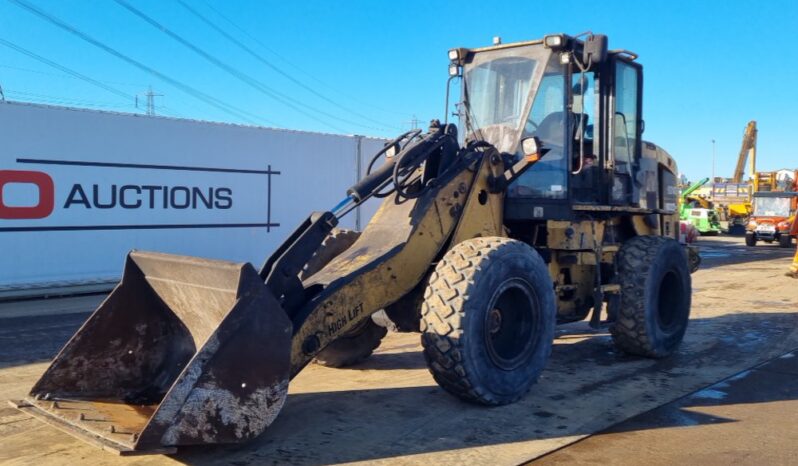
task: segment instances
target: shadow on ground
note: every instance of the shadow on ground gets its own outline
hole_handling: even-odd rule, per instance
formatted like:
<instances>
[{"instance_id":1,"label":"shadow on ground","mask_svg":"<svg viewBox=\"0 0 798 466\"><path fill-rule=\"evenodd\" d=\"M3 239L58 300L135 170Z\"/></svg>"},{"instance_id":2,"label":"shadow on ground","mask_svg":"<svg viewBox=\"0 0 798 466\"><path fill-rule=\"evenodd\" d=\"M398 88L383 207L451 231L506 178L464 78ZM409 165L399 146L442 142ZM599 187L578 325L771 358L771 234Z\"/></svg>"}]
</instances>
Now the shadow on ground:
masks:
<instances>
[{"instance_id":1,"label":"shadow on ground","mask_svg":"<svg viewBox=\"0 0 798 466\"><path fill-rule=\"evenodd\" d=\"M395 388L292 394L279 418L266 433L251 443L238 446L184 448L175 458L187 464L304 464L377 460L401 456L539 440L544 441L591 434L692 392L784 352L785 346L798 347L798 337L786 329L796 328L798 313L742 313L692 321L685 344L671 359L651 360L629 356L614 350L610 337L601 331L592 331L585 325L576 325L560 334L547 370L529 395L514 405L490 408L472 405L459 401L434 385ZM423 369L422 357L416 350L398 355L376 355L373 360L341 373L345 378L359 369ZM684 417L647 425L637 424L629 429L651 429L685 422ZM732 422L691 413L689 423ZM569 344L569 336L590 336ZM792 399L798 391L784 394Z\"/></svg>"},{"instance_id":2,"label":"shadow on ground","mask_svg":"<svg viewBox=\"0 0 798 466\"><path fill-rule=\"evenodd\" d=\"M48 316L17 317L0 319L0 368L10 367L48 360L52 359L91 314L82 312L80 313Z\"/></svg>"}]
</instances>

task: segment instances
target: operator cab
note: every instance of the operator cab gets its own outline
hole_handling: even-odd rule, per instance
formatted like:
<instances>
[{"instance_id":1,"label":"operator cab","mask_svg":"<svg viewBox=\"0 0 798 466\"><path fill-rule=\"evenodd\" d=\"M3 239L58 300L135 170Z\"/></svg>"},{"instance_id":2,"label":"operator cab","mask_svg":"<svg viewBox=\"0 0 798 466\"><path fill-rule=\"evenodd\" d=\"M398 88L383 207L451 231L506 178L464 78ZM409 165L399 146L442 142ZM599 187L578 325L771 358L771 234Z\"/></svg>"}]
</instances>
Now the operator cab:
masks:
<instances>
[{"instance_id":1,"label":"operator cab","mask_svg":"<svg viewBox=\"0 0 798 466\"><path fill-rule=\"evenodd\" d=\"M590 36L584 41L564 35L553 35L538 41L499 45L478 49L454 49L462 69L462 104L460 108L461 125L466 140L485 140L516 159L521 157L521 140L535 136L547 151L541 160L524 173L508 188L505 206L506 221L538 219L571 219L580 211L595 211L597 206L641 207L640 194L635 186L635 173L640 166L642 122L641 115L641 95L642 69L632 53L624 51L607 52L605 36Z\"/></svg>"}]
</instances>

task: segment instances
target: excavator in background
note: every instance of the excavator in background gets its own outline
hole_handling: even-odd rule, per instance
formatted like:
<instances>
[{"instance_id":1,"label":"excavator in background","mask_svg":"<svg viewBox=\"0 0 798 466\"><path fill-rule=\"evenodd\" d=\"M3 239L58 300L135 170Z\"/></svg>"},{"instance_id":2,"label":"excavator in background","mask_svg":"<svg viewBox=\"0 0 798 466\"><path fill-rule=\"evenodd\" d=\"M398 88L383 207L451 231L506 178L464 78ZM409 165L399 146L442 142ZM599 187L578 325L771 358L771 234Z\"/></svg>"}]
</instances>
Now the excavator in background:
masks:
<instances>
[{"instance_id":1,"label":"excavator in background","mask_svg":"<svg viewBox=\"0 0 798 466\"><path fill-rule=\"evenodd\" d=\"M740 234L745 231L745 227L752 210L751 200L752 190L752 184L744 180L745 167L747 163L752 178L756 177L756 147L758 131L755 120L748 122L744 131L742 142L733 176L727 183L719 183L713 184L712 196L715 201L720 219L728 222L728 232L734 234Z\"/></svg>"},{"instance_id":2,"label":"excavator in background","mask_svg":"<svg viewBox=\"0 0 798 466\"><path fill-rule=\"evenodd\" d=\"M716 235L720 233L721 229L721 224L713 203L704 197L691 195L708 182L710 178L704 178L688 187L681 193L679 206L680 220L690 224L702 235Z\"/></svg>"},{"instance_id":3,"label":"excavator in background","mask_svg":"<svg viewBox=\"0 0 798 466\"><path fill-rule=\"evenodd\" d=\"M756 149L757 135L758 131L756 125L756 121L752 120L747 125L744 131L742 143L734 173L731 182L737 184L744 182L744 174L746 162L750 162L750 172L752 176L756 173Z\"/></svg>"},{"instance_id":4,"label":"excavator in background","mask_svg":"<svg viewBox=\"0 0 798 466\"><path fill-rule=\"evenodd\" d=\"M663 359L675 351L685 335L691 307L691 271L698 265L696 249L680 245L675 160L657 145L642 140L642 67L628 50L608 50L606 36L554 34L539 40L449 51L449 82L460 82L460 126L433 121L426 133L416 129L399 136L374 156L367 173L332 210L310 214L258 270L251 264L139 251L129 252L121 282L58 354L25 399L13 403L19 409L79 437L121 454L170 453L186 445L244 442L258 436L275 420L287 397L289 380L326 351L368 356L384 335L371 316L382 312L407 330L420 331L426 365L442 389L468 402L497 406L520 400L537 381L551 354L556 324L588 319L593 327L607 326L616 348L632 355ZM339 219L374 196L384 201L361 234L350 235L351 244L335 247ZM306 266L323 256L311 273Z\"/></svg>"}]
</instances>

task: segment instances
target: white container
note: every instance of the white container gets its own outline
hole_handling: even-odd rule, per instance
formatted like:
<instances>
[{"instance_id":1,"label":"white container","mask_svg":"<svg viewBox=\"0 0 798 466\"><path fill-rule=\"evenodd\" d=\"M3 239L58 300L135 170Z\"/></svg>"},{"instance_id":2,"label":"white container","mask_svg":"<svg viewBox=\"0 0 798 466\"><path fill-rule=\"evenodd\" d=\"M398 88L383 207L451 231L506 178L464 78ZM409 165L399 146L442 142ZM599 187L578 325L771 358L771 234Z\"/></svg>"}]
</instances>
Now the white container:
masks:
<instances>
[{"instance_id":1,"label":"white container","mask_svg":"<svg viewBox=\"0 0 798 466\"><path fill-rule=\"evenodd\" d=\"M257 268L311 211L330 209L340 201L372 155L384 145L383 139L325 134L18 103L5 102L0 104L0 298L49 294L105 288L119 279L125 254L132 248L253 263ZM355 211L342 221L342 227L355 228L358 216ZM372 204L359 215L361 227L375 210Z\"/></svg>"}]
</instances>

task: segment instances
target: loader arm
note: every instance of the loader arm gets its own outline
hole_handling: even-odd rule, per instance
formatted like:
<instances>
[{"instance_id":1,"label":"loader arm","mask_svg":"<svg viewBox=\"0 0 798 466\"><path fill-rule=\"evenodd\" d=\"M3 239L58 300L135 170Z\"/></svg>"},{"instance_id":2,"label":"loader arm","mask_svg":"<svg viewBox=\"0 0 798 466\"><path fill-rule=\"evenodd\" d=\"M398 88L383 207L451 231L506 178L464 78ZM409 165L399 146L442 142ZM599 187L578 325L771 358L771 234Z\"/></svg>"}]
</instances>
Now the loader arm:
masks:
<instances>
[{"instance_id":1,"label":"loader arm","mask_svg":"<svg viewBox=\"0 0 798 466\"><path fill-rule=\"evenodd\" d=\"M293 377L325 346L356 326L375 312L397 301L414 288L434 265L444 249L452 246L452 238L456 230L459 241L476 236L504 236L501 218L501 204L503 193L488 193L488 178L502 172L503 165L495 150L466 152L435 182L435 186L417 199L406 199L396 194L385 201L353 245L304 283L306 289L323 288L292 319L294 326L291 353L291 373Z\"/></svg>"}]
</instances>

